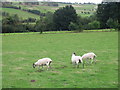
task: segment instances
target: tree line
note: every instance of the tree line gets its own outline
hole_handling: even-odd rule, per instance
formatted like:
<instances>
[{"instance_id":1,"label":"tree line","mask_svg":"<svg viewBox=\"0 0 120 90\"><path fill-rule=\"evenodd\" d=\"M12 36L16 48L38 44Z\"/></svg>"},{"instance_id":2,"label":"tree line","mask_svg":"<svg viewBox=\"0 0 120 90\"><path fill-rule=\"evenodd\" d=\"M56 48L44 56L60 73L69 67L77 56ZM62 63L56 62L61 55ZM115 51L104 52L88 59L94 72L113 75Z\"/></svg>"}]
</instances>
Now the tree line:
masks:
<instances>
[{"instance_id":1,"label":"tree line","mask_svg":"<svg viewBox=\"0 0 120 90\"><path fill-rule=\"evenodd\" d=\"M113 28L117 30L120 30L120 8L120 3L116 2L111 2L107 3L102 3L98 5L98 9L97 9L96 13L95 13L89 17L82 17L79 15L77 15L76 11L72 5L68 5L64 7L57 9L54 13L50 12L45 13L45 16L40 16L40 18L39 20L35 20L35 24L30 24L30 20L25 24L23 24L23 20L22 20L17 16L19 15L8 16L5 18L3 18L3 33L8 32L29 32L27 31L34 32L32 31L37 32L43 33L41 32L46 31L57 31L74 30L80 32L84 30L97 29L109 28Z\"/></svg>"}]
</instances>

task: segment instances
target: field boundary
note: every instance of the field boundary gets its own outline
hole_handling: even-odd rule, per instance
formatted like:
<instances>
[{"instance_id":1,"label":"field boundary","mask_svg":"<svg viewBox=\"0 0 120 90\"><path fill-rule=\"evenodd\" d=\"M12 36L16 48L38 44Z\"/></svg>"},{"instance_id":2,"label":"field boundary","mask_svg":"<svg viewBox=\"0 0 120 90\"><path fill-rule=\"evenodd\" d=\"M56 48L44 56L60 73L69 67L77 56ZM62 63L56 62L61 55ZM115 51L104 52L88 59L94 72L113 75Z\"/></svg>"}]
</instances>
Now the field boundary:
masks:
<instances>
[{"instance_id":1,"label":"field boundary","mask_svg":"<svg viewBox=\"0 0 120 90\"><path fill-rule=\"evenodd\" d=\"M84 33L97 32L118 32L114 29L99 29L97 30L83 30L83 32L80 32L76 30L77 31L46 31L41 34L58 34L71 33ZM0 33L0 36L11 35L24 35L29 34L27 35L34 34L40 34L40 32L25 32L21 33Z\"/></svg>"}]
</instances>

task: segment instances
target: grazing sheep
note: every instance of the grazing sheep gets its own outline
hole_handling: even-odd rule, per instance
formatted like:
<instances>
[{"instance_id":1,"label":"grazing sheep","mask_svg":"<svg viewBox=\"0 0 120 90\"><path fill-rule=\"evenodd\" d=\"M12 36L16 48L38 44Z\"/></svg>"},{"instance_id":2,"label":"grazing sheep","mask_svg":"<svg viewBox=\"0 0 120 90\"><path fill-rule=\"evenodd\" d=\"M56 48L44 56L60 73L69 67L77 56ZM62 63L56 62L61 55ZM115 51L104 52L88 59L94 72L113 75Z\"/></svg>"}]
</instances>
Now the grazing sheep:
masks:
<instances>
[{"instance_id":1,"label":"grazing sheep","mask_svg":"<svg viewBox=\"0 0 120 90\"><path fill-rule=\"evenodd\" d=\"M77 67L79 67L79 63L82 63L83 64L83 68L84 68L84 64L82 60L82 57L81 56L77 56L75 55L77 54L73 53L71 58L72 62L73 65L77 65Z\"/></svg>"},{"instance_id":2,"label":"grazing sheep","mask_svg":"<svg viewBox=\"0 0 120 90\"><path fill-rule=\"evenodd\" d=\"M84 61L85 59L88 63L88 60L92 60L92 61L91 64L94 60L96 64L96 59L94 58L98 57L92 52L89 53L87 53L82 56L82 60Z\"/></svg>"},{"instance_id":3,"label":"grazing sheep","mask_svg":"<svg viewBox=\"0 0 120 90\"><path fill-rule=\"evenodd\" d=\"M50 69L50 65L52 61L50 58L41 58L43 59L39 59L37 62L33 63L33 68L36 68L34 67L39 66L39 69L41 65L43 69L43 66L47 66L47 68L48 66L47 71L49 67Z\"/></svg>"}]
</instances>

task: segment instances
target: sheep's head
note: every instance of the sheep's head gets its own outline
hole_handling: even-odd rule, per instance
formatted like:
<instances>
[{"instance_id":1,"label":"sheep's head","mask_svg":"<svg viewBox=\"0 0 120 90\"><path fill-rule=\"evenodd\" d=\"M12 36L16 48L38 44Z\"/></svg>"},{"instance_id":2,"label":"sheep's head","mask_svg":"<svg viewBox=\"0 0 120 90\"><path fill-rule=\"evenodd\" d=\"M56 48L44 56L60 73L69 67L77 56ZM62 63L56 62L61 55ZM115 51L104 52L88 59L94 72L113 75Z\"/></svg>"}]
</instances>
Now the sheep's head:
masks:
<instances>
[{"instance_id":1,"label":"sheep's head","mask_svg":"<svg viewBox=\"0 0 120 90\"><path fill-rule=\"evenodd\" d=\"M33 62L33 68L37 67L36 66Z\"/></svg>"},{"instance_id":2,"label":"sheep's head","mask_svg":"<svg viewBox=\"0 0 120 90\"><path fill-rule=\"evenodd\" d=\"M76 55L75 51L73 54Z\"/></svg>"}]
</instances>

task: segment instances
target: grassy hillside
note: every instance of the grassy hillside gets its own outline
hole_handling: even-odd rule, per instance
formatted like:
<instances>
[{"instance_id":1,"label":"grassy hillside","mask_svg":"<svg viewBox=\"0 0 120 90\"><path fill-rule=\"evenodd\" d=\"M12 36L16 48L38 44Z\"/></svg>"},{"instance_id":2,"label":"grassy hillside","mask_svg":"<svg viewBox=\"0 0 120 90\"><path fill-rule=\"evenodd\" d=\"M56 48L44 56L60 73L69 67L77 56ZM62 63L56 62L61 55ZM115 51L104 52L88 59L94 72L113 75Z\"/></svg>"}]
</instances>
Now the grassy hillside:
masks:
<instances>
[{"instance_id":1,"label":"grassy hillside","mask_svg":"<svg viewBox=\"0 0 120 90\"><path fill-rule=\"evenodd\" d=\"M92 5L86 4L73 4L73 6L76 10L77 14L83 16L83 17L92 15L95 11L95 10L92 11L92 9L97 9L96 8L97 5L94 5L90 4ZM55 10L57 10L59 8L63 7L67 5L70 5L68 4L60 4L59 2L59 7L48 6L38 5L33 6L35 5L31 6L33 5L20 5L21 7L23 9L29 9L38 10L43 13L45 13L49 11L51 12L55 12ZM19 10L8 8L3 8L3 11L7 12L11 14L17 14L24 19L30 17L36 18L39 19L39 16L34 14L29 13L21 10ZM82 12L88 12L91 14L80 13ZM19 5L15 5L15 6L19 6Z\"/></svg>"},{"instance_id":2,"label":"grassy hillside","mask_svg":"<svg viewBox=\"0 0 120 90\"><path fill-rule=\"evenodd\" d=\"M3 36L2 39L3 43L2 52L2 69L3 67L2 74L3 78L2 79L2 84L3 88L117 88L118 86L118 33L116 32L92 32L90 33L76 33L54 34L45 34L39 35L41 34L25 35L11 35ZM78 54L76 55L82 55L85 53L90 52L94 52L97 56L97 63L95 64L89 65L85 65L85 66L84 70L80 64L80 68L74 68L70 62L71 62L71 55L74 51ZM47 71L46 67L42 70L38 70L38 68L32 68L32 64L38 60L39 59L44 57L49 57L53 60L51 69Z\"/></svg>"},{"instance_id":3,"label":"grassy hillside","mask_svg":"<svg viewBox=\"0 0 120 90\"><path fill-rule=\"evenodd\" d=\"M39 6L41 5L34 6L22 5L21 4L22 9L27 9L38 10L43 13L49 12L47 11L53 12L60 7L45 6Z\"/></svg>"},{"instance_id":4,"label":"grassy hillside","mask_svg":"<svg viewBox=\"0 0 120 90\"><path fill-rule=\"evenodd\" d=\"M89 16L95 12L95 10L93 12L92 9L95 9L96 9L97 5L90 4L92 5L88 4L75 4L71 5L76 9L77 14L83 16ZM22 6L22 8L27 9L34 9L39 10L44 13L48 12L49 11L53 12L58 9L67 5L70 5L68 4L59 4L59 7L45 6ZM90 14L87 14L81 13L81 11L86 12L90 12Z\"/></svg>"},{"instance_id":5,"label":"grassy hillside","mask_svg":"<svg viewBox=\"0 0 120 90\"><path fill-rule=\"evenodd\" d=\"M85 4L81 5L73 5L73 6L76 10L77 14L83 16L83 17L92 15L96 10L97 9L97 5L94 5ZM91 14L80 13L82 12L87 12L85 13L89 12Z\"/></svg>"},{"instance_id":6,"label":"grassy hillside","mask_svg":"<svg viewBox=\"0 0 120 90\"><path fill-rule=\"evenodd\" d=\"M24 18L22 19L26 19L30 17L38 19L41 18L39 16L34 14L23 11L17 9L7 8L2 8L2 10L11 14L18 14L18 16Z\"/></svg>"}]
</instances>

